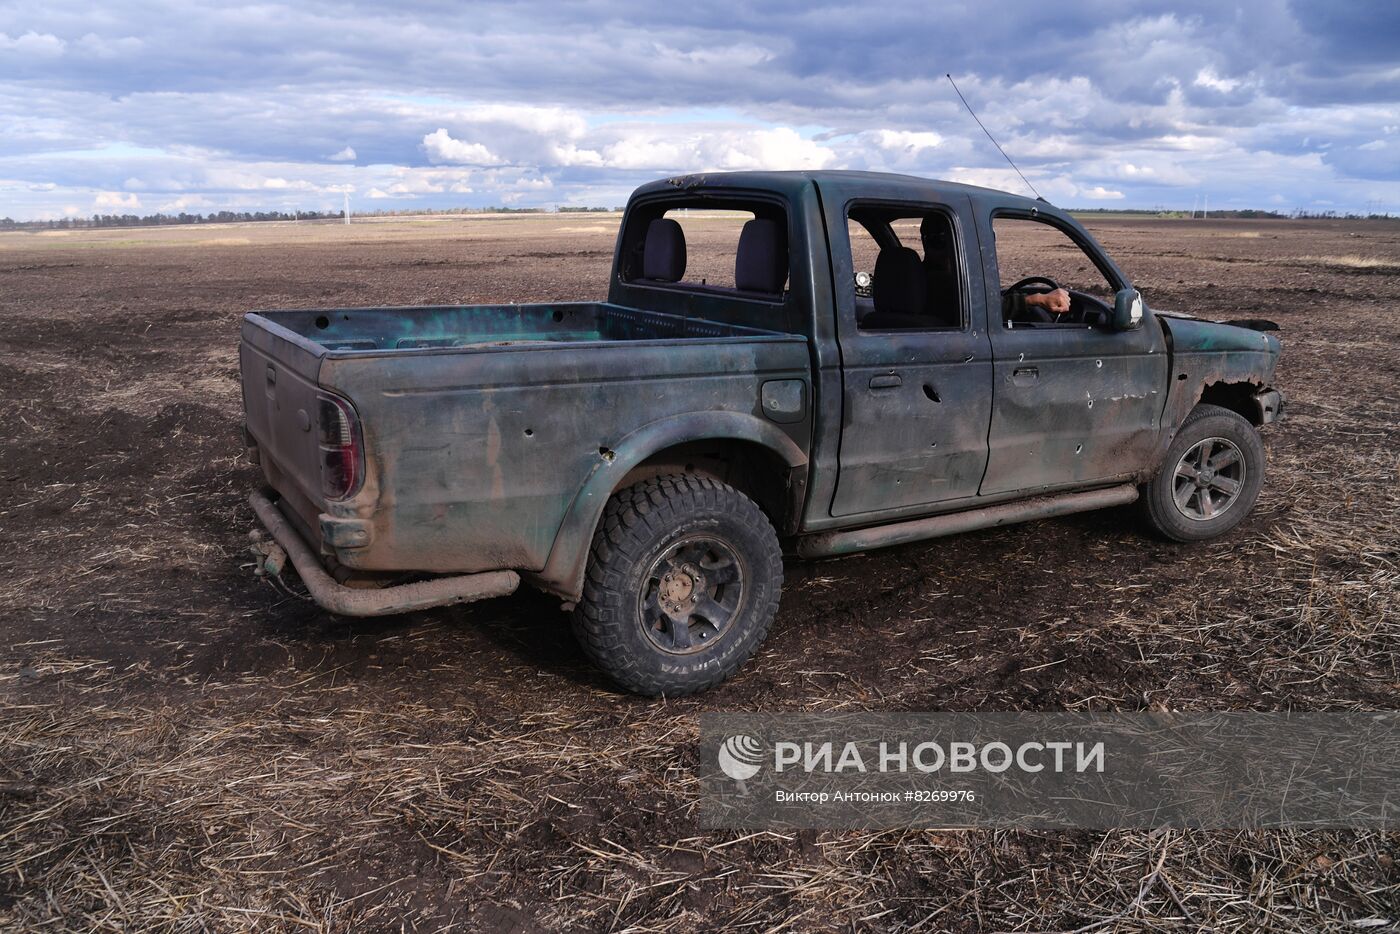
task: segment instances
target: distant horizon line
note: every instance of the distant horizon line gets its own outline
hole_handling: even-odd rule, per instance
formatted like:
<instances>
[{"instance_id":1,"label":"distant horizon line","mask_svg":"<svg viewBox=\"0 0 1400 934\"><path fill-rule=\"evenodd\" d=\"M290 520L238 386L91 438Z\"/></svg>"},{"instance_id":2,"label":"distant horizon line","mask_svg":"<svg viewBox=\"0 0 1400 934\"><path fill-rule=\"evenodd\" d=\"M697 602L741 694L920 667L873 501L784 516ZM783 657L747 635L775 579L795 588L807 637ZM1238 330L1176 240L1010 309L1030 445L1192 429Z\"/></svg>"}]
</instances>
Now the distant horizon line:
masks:
<instances>
[{"instance_id":1,"label":"distant horizon line","mask_svg":"<svg viewBox=\"0 0 1400 934\"><path fill-rule=\"evenodd\" d=\"M158 211L147 214L121 213L97 213L51 218L16 219L6 216L0 217L0 230L65 227L83 229L128 229L144 227L190 226L204 224L279 223L344 223L343 211L293 210L237 210L223 209L205 214L186 212L173 213ZM1245 208L1216 209L1204 217L1199 207L1193 212L1190 208L1056 207L1073 215L1126 215L1179 220L1393 220L1399 216L1389 212L1365 214L1353 211L1296 209L1286 212L1277 209ZM407 218L418 216L495 215L618 214L625 211L625 206L605 207L601 206L579 207L563 205L522 207L499 206L401 209L377 209L350 213L351 218L376 219Z\"/></svg>"}]
</instances>

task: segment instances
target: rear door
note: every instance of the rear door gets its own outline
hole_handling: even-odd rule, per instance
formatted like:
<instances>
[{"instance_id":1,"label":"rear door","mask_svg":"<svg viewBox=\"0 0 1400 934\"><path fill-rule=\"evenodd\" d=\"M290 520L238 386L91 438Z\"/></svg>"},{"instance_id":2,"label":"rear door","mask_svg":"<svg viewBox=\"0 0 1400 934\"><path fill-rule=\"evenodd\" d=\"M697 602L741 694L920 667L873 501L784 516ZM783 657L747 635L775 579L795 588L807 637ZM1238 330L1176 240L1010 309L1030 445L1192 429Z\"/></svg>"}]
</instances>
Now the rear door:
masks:
<instances>
[{"instance_id":1,"label":"rear door","mask_svg":"<svg viewBox=\"0 0 1400 934\"><path fill-rule=\"evenodd\" d=\"M822 185L832 255L838 337L842 360L843 415L837 484L831 507L831 516L882 518L927 512L938 505L975 497L986 465L991 396L991 350L983 317L982 276L968 276L969 259L963 237L976 237L970 202L961 195L942 197L931 191L918 201L897 198L870 198L870 185L862 184L860 200L847 200ZM867 288L857 285L857 273L873 274L881 250L913 249L924 263L938 265L942 284L926 291L922 313L877 315L879 280ZM926 248L921 227L945 231L946 243Z\"/></svg>"}]
</instances>

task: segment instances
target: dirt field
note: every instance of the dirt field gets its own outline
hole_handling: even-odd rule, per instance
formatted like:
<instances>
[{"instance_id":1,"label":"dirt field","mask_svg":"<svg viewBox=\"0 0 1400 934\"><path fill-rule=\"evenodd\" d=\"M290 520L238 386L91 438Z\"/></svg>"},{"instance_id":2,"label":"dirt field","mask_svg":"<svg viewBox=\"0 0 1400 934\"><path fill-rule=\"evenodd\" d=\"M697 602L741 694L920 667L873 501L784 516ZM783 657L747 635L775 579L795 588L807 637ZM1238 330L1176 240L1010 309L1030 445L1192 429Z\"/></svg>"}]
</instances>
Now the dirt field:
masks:
<instances>
[{"instance_id":1,"label":"dirt field","mask_svg":"<svg viewBox=\"0 0 1400 934\"><path fill-rule=\"evenodd\" d=\"M1281 323L1289 418L1266 435L1271 472L1253 518L1223 541L1188 548L1140 535L1129 511L1082 515L819 563L789 562L787 592L770 640L737 678L703 697L659 703L618 694L583 659L555 602L533 593L382 621L348 623L254 581L244 549L254 520L244 500L259 478L240 458L236 347L240 315L251 308L587 298L605 293L615 214L0 235L0 634L0 930L188 930L1083 931L1395 929L1400 913L1400 836L1368 833L701 833L694 818L696 715L705 710L1343 710L1400 707L1400 223L1100 221L1093 229L1154 305L1216 317L1265 316Z\"/></svg>"}]
</instances>

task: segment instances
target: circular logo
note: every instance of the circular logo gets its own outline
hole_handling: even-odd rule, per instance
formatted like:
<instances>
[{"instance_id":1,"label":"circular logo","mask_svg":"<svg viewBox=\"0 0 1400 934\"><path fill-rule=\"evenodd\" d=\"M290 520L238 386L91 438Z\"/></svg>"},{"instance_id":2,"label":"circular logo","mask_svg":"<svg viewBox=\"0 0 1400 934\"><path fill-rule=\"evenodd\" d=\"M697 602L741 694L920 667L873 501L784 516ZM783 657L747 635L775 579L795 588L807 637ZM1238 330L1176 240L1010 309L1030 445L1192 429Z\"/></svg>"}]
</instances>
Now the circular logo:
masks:
<instances>
[{"instance_id":1,"label":"circular logo","mask_svg":"<svg viewBox=\"0 0 1400 934\"><path fill-rule=\"evenodd\" d=\"M761 769L763 745L756 739L746 734L736 734L726 739L720 748L717 756L720 769L729 777L737 781L744 781L754 777Z\"/></svg>"}]
</instances>

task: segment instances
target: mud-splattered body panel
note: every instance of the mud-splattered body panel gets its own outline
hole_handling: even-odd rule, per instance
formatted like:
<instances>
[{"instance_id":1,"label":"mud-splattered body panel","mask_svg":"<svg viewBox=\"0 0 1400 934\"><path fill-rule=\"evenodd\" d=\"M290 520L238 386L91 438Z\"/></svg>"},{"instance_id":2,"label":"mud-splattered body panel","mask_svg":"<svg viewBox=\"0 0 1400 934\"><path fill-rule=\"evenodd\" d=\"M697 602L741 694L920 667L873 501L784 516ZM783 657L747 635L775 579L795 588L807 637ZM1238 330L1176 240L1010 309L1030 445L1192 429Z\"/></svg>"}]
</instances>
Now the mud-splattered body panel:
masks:
<instances>
[{"instance_id":1,"label":"mud-splattered body panel","mask_svg":"<svg viewBox=\"0 0 1400 934\"><path fill-rule=\"evenodd\" d=\"M504 568L535 572L543 568L569 508L593 474L617 470L637 432L681 417L726 415L760 433L781 434L798 452L807 445L809 412L785 413L781 422L763 415L763 383L789 380L804 388L809 380L807 341L801 337L596 304L264 312L251 318L244 356L245 376L259 364L288 372L278 385L305 387L308 381L351 402L360 418L367 471L360 493L340 502L317 498L313 431L294 443L270 441L297 432L291 412L250 408L249 431L261 447L268 480L292 502L311 532L323 525L321 514L362 523L366 543L336 550L338 562L353 569L467 572Z\"/></svg>"}]
</instances>

